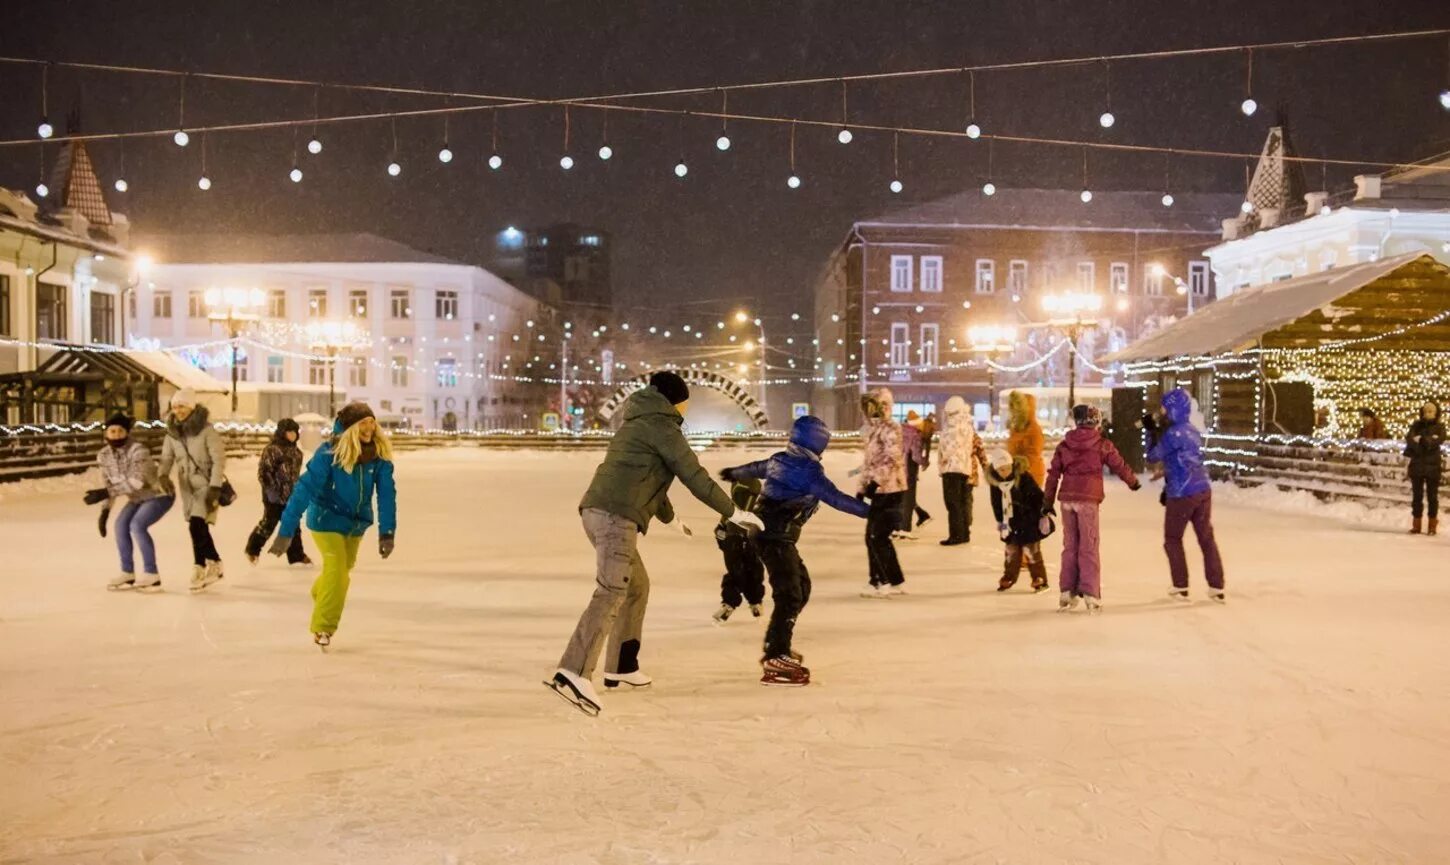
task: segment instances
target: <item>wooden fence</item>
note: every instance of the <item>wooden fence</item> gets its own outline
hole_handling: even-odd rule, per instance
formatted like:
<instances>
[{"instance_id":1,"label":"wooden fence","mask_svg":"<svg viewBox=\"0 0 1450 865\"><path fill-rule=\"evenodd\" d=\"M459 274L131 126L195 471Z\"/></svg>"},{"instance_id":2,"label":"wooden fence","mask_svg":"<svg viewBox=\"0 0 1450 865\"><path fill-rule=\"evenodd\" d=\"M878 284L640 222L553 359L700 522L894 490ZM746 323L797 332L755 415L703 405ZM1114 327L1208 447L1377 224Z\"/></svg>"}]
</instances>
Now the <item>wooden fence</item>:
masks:
<instances>
[{"instance_id":1,"label":"wooden fence","mask_svg":"<svg viewBox=\"0 0 1450 865\"><path fill-rule=\"evenodd\" d=\"M1268 486L1285 490L1302 490L1326 500L1353 500L1373 505L1406 506L1411 500L1411 488L1407 476L1407 462L1399 442L1318 440L1294 436L1270 436L1255 438L1211 435L1206 440L1205 453L1216 476L1231 480L1242 486Z\"/></svg>"}]
</instances>

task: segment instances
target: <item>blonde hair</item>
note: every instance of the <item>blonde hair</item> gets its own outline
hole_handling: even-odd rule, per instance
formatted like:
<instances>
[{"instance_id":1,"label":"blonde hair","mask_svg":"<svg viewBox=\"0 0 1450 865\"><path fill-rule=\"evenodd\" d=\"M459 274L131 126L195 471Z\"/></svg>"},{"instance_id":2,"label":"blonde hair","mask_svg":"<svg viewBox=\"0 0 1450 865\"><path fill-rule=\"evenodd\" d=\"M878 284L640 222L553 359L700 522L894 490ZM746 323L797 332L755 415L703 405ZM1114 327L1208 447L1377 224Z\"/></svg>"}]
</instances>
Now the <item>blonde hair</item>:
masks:
<instances>
[{"instance_id":1,"label":"blonde hair","mask_svg":"<svg viewBox=\"0 0 1450 865\"><path fill-rule=\"evenodd\" d=\"M355 423L335 438L333 445L333 464L340 467L345 471L351 472L361 456L363 448L360 430L360 423ZM390 440L379 425L374 432L373 442L378 458L392 462L393 455Z\"/></svg>"}]
</instances>

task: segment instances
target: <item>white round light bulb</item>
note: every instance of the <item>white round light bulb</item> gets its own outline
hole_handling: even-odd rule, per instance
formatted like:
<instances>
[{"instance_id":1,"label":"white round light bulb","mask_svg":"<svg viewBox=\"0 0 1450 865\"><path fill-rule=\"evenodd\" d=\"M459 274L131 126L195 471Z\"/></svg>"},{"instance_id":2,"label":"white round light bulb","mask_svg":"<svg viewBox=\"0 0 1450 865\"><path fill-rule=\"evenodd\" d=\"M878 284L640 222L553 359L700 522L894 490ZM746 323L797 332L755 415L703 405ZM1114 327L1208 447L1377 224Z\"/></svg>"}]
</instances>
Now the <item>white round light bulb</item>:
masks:
<instances>
[{"instance_id":1,"label":"white round light bulb","mask_svg":"<svg viewBox=\"0 0 1450 865\"><path fill-rule=\"evenodd\" d=\"M787 186L791 189L796 189L800 187L802 182L800 176L793 174L787 178Z\"/></svg>"},{"instance_id":2,"label":"white round light bulb","mask_svg":"<svg viewBox=\"0 0 1450 865\"><path fill-rule=\"evenodd\" d=\"M1254 208L1253 204L1249 201L1245 200L1241 205L1241 212L1245 214L1249 214L1253 212Z\"/></svg>"},{"instance_id":3,"label":"white round light bulb","mask_svg":"<svg viewBox=\"0 0 1450 865\"><path fill-rule=\"evenodd\" d=\"M310 139L307 145L308 152L314 155L319 154L323 150L323 145L320 139L314 136L314 137Z\"/></svg>"},{"instance_id":4,"label":"white round light bulb","mask_svg":"<svg viewBox=\"0 0 1450 865\"><path fill-rule=\"evenodd\" d=\"M199 189L205 191L210 189L212 185L212 182L209 177L203 175L198 179L197 184Z\"/></svg>"},{"instance_id":5,"label":"white round light bulb","mask_svg":"<svg viewBox=\"0 0 1450 865\"><path fill-rule=\"evenodd\" d=\"M303 178L303 172L298 167L293 167L289 173L290 180L295 183L300 183Z\"/></svg>"},{"instance_id":6,"label":"white round light bulb","mask_svg":"<svg viewBox=\"0 0 1450 865\"><path fill-rule=\"evenodd\" d=\"M37 134L42 139L48 139L52 137L54 133L54 129L51 123L46 119L42 119L37 128Z\"/></svg>"},{"instance_id":7,"label":"white round light bulb","mask_svg":"<svg viewBox=\"0 0 1450 865\"><path fill-rule=\"evenodd\" d=\"M564 170L571 170L574 166L574 161L572 157L567 154L560 159L560 167Z\"/></svg>"},{"instance_id":8,"label":"white round light bulb","mask_svg":"<svg viewBox=\"0 0 1450 865\"><path fill-rule=\"evenodd\" d=\"M849 129L844 127L838 132L837 139L840 144L847 144L851 142L853 138L853 135Z\"/></svg>"},{"instance_id":9,"label":"white round light bulb","mask_svg":"<svg viewBox=\"0 0 1450 865\"><path fill-rule=\"evenodd\" d=\"M599 148L598 153L599 159L607 161L612 157L613 153L612 147L606 144Z\"/></svg>"},{"instance_id":10,"label":"white round light bulb","mask_svg":"<svg viewBox=\"0 0 1450 865\"><path fill-rule=\"evenodd\" d=\"M393 161L387 165L387 172L390 176L395 177L399 176L402 169L400 163Z\"/></svg>"},{"instance_id":11,"label":"white round light bulb","mask_svg":"<svg viewBox=\"0 0 1450 865\"><path fill-rule=\"evenodd\" d=\"M899 179L893 179L889 185L890 192L899 194L903 189L904 187L902 183Z\"/></svg>"},{"instance_id":12,"label":"white round light bulb","mask_svg":"<svg viewBox=\"0 0 1450 865\"><path fill-rule=\"evenodd\" d=\"M685 162L682 159L674 168L674 174L679 178L684 178L688 172L688 168Z\"/></svg>"},{"instance_id":13,"label":"white round light bulb","mask_svg":"<svg viewBox=\"0 0 1450 865\"><path fill-rule=\"evenodd\" d=\"M1251 97L1243 100L1240 107L1242 113L1246 116L1251 116L1257 111L1258 105L1256 101Z\"/></svg>"},{"instance_id":14,"label":"white round light bulb","mask_svg":"<svg viewBox=\"0 0 1450 865\"><path fill-rule=\"evenodd\" d=\"M1111 111L1106 111L1100 115L1099 120L1100 125L1104 128L1111 128L1115 123L1115 117Z\"/></svg>"},{"instance_id":15,"label":"white round light bulb","mask_svg":"<svg viewBox=\"0 0 1450 865\"><path fill-rule=\"evenodd\" d=\"M1165 192L1161 198L1161 202L1164 207L1172 207L1175 201L1173 194Z\"/></svg>"},{"instance_id":16,"label":"white round light bulb","mask_svg":"<svg viewBox=\"0 0 1450 865\"><path fill-rule=\"evenodd\" d=\"M173 141L177 146L184 147L188 145L190 140L189 134L183 130L178 130L173 136Z\"/></svg>"},{"instance_id":17,"label":"white round light bulb","mask_svg":"<svg viewBox=\"0 0 1450 865\"><path fill-rule=\"evenodd\" d=\"M1443 109L1450 111L1450 88L1445 88L1438 95L1438 99L1439 103Z\"/></svg>"},{"instance_id":18,"label":"white round light bulb","mask_svg":"<svg viewBox=\"0 0 1450 865\"><path fill-rule=\"evenodd\" d=\"M38 196L42 198L47 197L49 193L49 188L45 183L41 182L35 187L35 191Z\"/></svg>"},{"instance_id":19,"label":"white round light bulb","mask_svg":"<svg viewBox=\"0 0 1450 865\"><path fill-rule=\"evenodd\" d=\"M983 185L982 190L983 194L989 197L995 195L997 188L993 182L989 181Z\"/></svg>"},{"instance_id":20,"label":"white round light bulb","mask_svg":"<svg viewBox=\"0 0 1450 865\"><path fill-rule=\"evenodd\" d=\"M976 122L972 122L967 125L965 132L970 139L978 139L981 135L982 131L980 126Z\"/></svg>"},{"instance_id":21,"label":"white round light bulb","mask_svg":"<svg viewBox=\"0 0 1450 865\"><path fill-rule=\"evenodd\" d=\"M715 143L718 150L722 151L728 151L731 146L731 139L726 135L722 134L717 139Z\"/></svg>"},{"instance_id":22,"label":"white round light bulb","mask_svg":"<svg viewBox=\"0 0 1450 865\"><path fill-rule=\"evenodd\" d=\"M454 155L450 148L446 145L442 147L438 153L438 157L439 161L446 164L452 161Z\"/></svg>"},{"instance_id":23,"label":"white round light bulb","mask_svg":"<svg viewBox=\"0 0 1450 865\"><path fill-rule=\"evenodd\" d=\"M501 156L497 154L494 154L489 157L488 164L489 168L493 170L499 170L503 164L503 160Z\"/></svg>"},{"instance_id":24,"label":"white round light bulb","mask_svg":"<svg viewBox=\"0 0 1450 865\"><path fill-rule=\"evenodd\" d=\"M1080 200L1084 203L1090 203L1093 197L1093 193L1087 189L1083 189L1080 194Z\"/></svg>"},{"instance_id":25,"label":"white round light bulb","mask_svg":"<svg viewBox=\"0 0 1450 865\"><path fill-rule=\"evenodd\" d=\"M128 182L123 178L118 178L114 184L115 191L125 193L128 189Z\"/></svg>"}]
</instances>

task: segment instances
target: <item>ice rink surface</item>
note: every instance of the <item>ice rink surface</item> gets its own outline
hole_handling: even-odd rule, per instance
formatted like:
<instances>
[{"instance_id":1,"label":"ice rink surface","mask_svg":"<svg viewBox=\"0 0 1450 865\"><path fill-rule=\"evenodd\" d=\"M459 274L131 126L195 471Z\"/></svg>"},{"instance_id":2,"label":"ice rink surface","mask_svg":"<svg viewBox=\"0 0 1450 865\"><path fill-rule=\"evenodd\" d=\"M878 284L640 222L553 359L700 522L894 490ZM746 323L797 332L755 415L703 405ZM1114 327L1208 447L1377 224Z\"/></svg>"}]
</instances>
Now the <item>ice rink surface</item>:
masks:
<instances>
[{"instance_id":1,"label":"ice rink surface","mask_svg":"<svg viewBox=\"0 0 1450 865\"><path fill-rule=\"evenodd\" d=\"M190 547L177 509L157 527L165 594L106 593L117 567L112 542L99 538L79 480L0 489L0 537L6 589L0 602L0 863L732 863L1430 863L1450 861L1450 566L1450 539L1405 538L1400 523L1349 522L1330 512L1265 510L1244 497L1221 496L1215 518L1228 570L1229 605L1207 603L1195 561L1193 606L1169 602L1156 487L1134 494L1111 480L1104 510L1104 614L1057 615L1055 593L995 592L1000 557L985 494L976 499L977 531L969 547L939 548L945 522L935 468L926 475L924 501L938 521L901 550L911 595L884 601L858 598L866 573L861 521L822 512L800 546L816 586L796 634L816 682L802 690L758 685L762 622L742 613L722 628L711 625L722 567L707 510L677 488L673 498L697 532L693 541L656 526L641 546L653 584L641 662L656 684L644 693L604 693L604 715L586 719L542 687L593 587L592 556L574 509L598 456L451 450L400 454L398 552L383 563L370 532L331 653L319 653L308 635L310 569L247 564L240 549L260 510L253 460L232 467L241 501L223 512L218 532L228 577L202 596L186 593ZM723 451L704 455L711 469L764 454ZM829 455L829 472L842 485L855 455ZM1055 587L1059 539L1047 542Z\"/></svg>"}]
</instances>

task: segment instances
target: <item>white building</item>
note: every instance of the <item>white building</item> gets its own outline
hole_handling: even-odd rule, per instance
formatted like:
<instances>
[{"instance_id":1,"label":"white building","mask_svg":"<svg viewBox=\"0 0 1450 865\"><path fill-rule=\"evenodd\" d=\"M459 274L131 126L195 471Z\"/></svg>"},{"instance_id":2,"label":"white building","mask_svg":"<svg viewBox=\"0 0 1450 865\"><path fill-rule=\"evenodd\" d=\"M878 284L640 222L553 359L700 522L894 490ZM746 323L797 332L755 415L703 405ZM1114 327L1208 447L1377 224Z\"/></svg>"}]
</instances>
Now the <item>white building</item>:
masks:
<instances>
[{"instance_id":1,"label":"white building","mask_svg":"<svg viewBox=\"0 0 1450 865\"><path fill-rule=\"evenodd\" d=\"M139 288L128 340L134 345L190 346L227 337L224 327L209 320L208 289L245 289L261 301L260 320L243 328L238 379L259 385L329 385L329 363L308 332L323 322L350 322L369 337L368 344L339 357L335 371L337 393L369 402L382 420L413 427L450 429L536 426L549 392L546 385L519 383L515 376L532 374L532 354L524 354L549 315L540 303L481 268L457 262L369 234L269 236L153 236L140 242L157 261L147 282ZM231 377L230 349L223 345L188 350L199 364L224 381Z\"/></svg>"},{"instance_id":2,"label":"white building","mask_svg":"<svg viewBox=\"0 0 1450 865\"><path fill-rule=\"evenodd\" d=\"M1220 298L1242 288L1414 252L1426 252L1450 264L1450 155L1418 167L1355 178L1355 190L1334 196L1325 191L1309 191L1298 163L1284 159L1293 153L1284 129L1272 129L1246 195L1247 211L1223 222L1223 243L1207 250Z\"/></svg>"}]
</instances>

